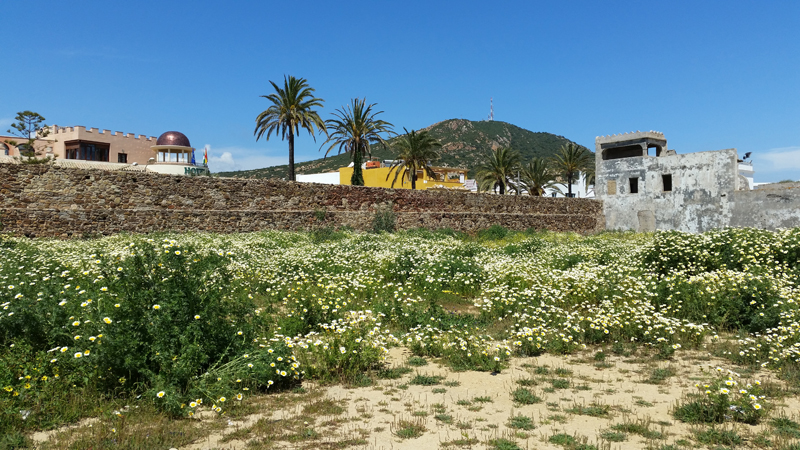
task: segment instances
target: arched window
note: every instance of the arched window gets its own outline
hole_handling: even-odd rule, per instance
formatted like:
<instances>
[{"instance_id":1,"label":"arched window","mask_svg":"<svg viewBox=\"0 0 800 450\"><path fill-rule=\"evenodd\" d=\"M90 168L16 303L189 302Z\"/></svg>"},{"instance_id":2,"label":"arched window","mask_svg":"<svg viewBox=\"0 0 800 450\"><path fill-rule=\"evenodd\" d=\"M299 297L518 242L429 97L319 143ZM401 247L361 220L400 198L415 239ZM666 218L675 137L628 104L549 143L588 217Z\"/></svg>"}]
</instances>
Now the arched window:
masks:
<instances>
[{"instance_id":1,"label":"arched window","mask_svg":"<svg viewBox=\"0 0 800 450\"><path fill-rule=\"evenodd\" d=\"M9 156L10 152L10 149L8 145L4 143L0 143L0 155Z\"/></svg>"}]
</instances>

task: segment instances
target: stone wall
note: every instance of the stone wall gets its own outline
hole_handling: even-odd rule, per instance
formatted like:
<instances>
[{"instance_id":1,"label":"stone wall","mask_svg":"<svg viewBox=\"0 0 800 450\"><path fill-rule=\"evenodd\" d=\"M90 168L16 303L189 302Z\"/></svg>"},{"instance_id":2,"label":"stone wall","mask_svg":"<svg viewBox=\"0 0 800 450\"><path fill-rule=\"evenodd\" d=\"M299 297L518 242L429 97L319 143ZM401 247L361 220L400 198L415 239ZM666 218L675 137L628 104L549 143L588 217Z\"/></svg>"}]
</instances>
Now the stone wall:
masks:
<instances>
[{"instance_id":1,"label":"stone wall","mask_svg":"<svg viewBox=\"0 0 800 450\"><path fill-rule=\"evenodd\" d=\"M677 230L696 233L726 227L750 227L773 230L781 228L800 227L800 188L798 183L780 183L762 186L750 192L747 179L739 175L736 149L722 150L656 157L640 156L598 161L596 195L603 201L606 229L630 229L638 231ZM631 192L631 179L635 179L638 192ZM669 186L665 186L664 176L670 180Z\"/></svg>"},{"instance_id":2,"label":"stone wall","mask_svg":"<svg viewBox=\"0 0 800 450\"><path fill-rule=\"evenodd\" d=\"M603 202L607 229L632 229L637 231L676 230L691 232L703 232L729 225L732 198L737 186L736 171L737 164L736 149L723 150L656 157L644 156L622 158L598 162L596 194ZM664 175L671 179L671 190L667 191L664 185ZM638 192L632 192L631 179L636 180L635 184Z\"/></svg>"},{"instance_id":3,"label":"stone wall","mask_svg":"<svg viewBox=\"0 0 800 450\"><path fill-rule=\"evenodd\" d=\"M533 228L584 233L600 231L604 223L601 202L588 199L544 198L490 195L448 191L442 192L401 190L288 182L276 180L171 176L148 173L132 173L60 168L44 165L22 165L0 164L0 218L5 232L36 237L64 237L125 232L181 231L246 232L268 229L287 229L292 230L347 226L360 230L370 230L377 209L391 207L396 216L398 228L451 228L470 233L497 224L512 229Z\"/></svg>"},{"instance_id":4,"label":"stone wall","mask_svg":"<svg viewBox=\"0 0 800 450\"><path fill-rule=\"evenodd\" d=\"M777 183L759 187L754 191L737 191L733 193L733 204L730 221L727 225L734 227L753 227L766 229L789 228L800 227L800 183Z\"/></svg>"}]
</instances>

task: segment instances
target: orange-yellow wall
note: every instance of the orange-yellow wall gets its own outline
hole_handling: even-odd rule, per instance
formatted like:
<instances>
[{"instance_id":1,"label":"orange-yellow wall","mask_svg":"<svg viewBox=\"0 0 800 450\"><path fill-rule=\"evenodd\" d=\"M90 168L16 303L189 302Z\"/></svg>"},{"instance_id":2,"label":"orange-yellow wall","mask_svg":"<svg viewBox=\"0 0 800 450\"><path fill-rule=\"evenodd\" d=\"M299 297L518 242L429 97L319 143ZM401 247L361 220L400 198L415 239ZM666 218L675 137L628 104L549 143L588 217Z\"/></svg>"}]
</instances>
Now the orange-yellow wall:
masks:
<instances>
[{"instance_id":1,"label":"orange-yellow wall","mask_svg":"<svg viewBox=\"0 0 800 450\"><path fill-rule=\"evenodd\" d=\"M365 186L372 187L377 187L392 188L392 182L395 176L395 172L393 170L387 181L390 168L384 166L383 168L362 169ZM437 186L443 186L447 188L454 188L463 187L463 183L456 180L446 182L433 180L426 176L417 178L416 185L417 190L423 190ZM353 167L343 167L339 169L340 179L340 184L345 185L350 185L353 171ZM400 189L411 189L411 182L402 177L402 169L400 169L401 173L398 177L396 182L393 188Z\"/></svg>"}]
</instances>

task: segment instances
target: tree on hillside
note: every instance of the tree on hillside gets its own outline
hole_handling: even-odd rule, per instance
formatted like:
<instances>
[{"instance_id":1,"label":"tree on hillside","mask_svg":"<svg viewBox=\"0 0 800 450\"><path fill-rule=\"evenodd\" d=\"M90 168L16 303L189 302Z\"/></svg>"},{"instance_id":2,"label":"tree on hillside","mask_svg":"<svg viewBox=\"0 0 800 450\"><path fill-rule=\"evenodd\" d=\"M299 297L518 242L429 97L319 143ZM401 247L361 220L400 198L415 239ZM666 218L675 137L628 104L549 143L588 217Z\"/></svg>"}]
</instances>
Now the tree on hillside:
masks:
<instances>
[{"instance_id":1,"label":"tree on hillside","mask_svg":"<svg viewBox=\"0 0 800 450\"><path fill-rule=\"evenodd\" d=\"M544 195L545 190L555 184L555 176L546 159L533 157L528 163L522 166L520 180L521 187L525 189L531 196L540 196Z\"/></svg>"},{"instance_id":2,"label":"tree on hillside","mask_svg":"<svg viewBox=\"0 0 800 450\"><path fill-rule=\"evenodd\" d=\"M313 96L314 89L309 86L306 79L289 76L285 76L283 89L271 80L275 93L260 96L272 102L271 106L257 116L255 132L257 142L266 131L266 140L268 140L273 132L284 140L288 137L289 145L289 179L295 182L294 149L294 139L302 127L315 139L315 126L319 132L326 132L325 123L313 108L322 106L323 100Z\"/></svg>"},{"instance_id":3,"label":"tree on hillside","mask_svg":"<svg viewBox=\"0 0 800 450\"><path fill-rule=\"evenodd\" d=\"M498 148L490 153L485 164L479 168L476 174L478 182L478 189L482 191L499 189L501 195L505 194L507 188L518 189L514 184L513 180L519 167L519 153L510 148Z\"/></svg>"},{"instance_id":4,"label":"tree on hillside","mask_svg":"<svg viewBox=\"0 0 800 450\"><path fill-rule=\"evenodd\" d=\"M35 112L27 111L18 112L15 118L17 122L10 125L14 130L7 130L8 133L23 138L27 142L19 144L15 141L5 141L15 146L20 150L20 154L24 156L31 157L35 156L37 151L34 145L37 139L42 139L48 136L50 132L50 128L45 123L46 118Z\"/></svg>"},{"instance_id":5,"label":"tree on hillside","mask_svg":"<svg viewBox=\"0 0 800 450\"><path fill-rule=\"evenodd\" d=\"M557 174L565 178L567 182L568 192L568 196L572 198L572 186L573 182L580 171L584 171L589 165L593 163L592 155L586 148L573 143L570 143L561 147L558 152L553 158L552 165Z\"/></svg>"},{"instance_id":6,"label":"tree on hillside","mask_svg":"<svg viewBox=\"0 0 800 450\"><path fill-rule=\"evenodd\" d=\"M412 190L416 189L416 183L418 171L422 170L432 179L435 175L430 163L440 157L435 149L441 148L441 144L435 139L429 135L427 131L409 131L404 128L405 133L396 144L400 148L400 153L391 166L386 178L388 180L394 170L395 174L392 184L393 188L399 176L406 179L410 180Z\"/></svg>"},{"instance_id":7,"label":"tree on hillside","mask_svg":"<svg viewBox=\"0 0 800 450\"><path fill-rule=\"evenodd\" d=\"M337 155L344 151L350 154L354 168L350 183L355 186L364 186L364 181L361 166L364 155L371 155L370 146L379 144L386 147L386 142L382 134L388 135L393 134L391 123L375 118L384 111L373 112L372 108L377 104L365 105L365 99L352 99L351 104L337 110L334 114L336 118L327 120L326 124L330 131L328 139L322 146L331 143L324 155L327 156L333 148L338 146Z\"/></svg>"}]
</instances>

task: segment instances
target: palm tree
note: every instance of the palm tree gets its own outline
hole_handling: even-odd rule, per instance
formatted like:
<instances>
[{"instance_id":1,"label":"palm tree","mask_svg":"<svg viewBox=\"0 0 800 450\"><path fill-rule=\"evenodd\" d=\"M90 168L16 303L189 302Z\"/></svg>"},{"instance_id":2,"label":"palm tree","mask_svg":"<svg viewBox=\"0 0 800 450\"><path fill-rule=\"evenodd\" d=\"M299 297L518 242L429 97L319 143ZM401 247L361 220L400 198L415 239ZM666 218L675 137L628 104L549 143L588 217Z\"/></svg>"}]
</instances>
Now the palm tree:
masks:
<instances>
[{"instance_id":1,"label":"palm tree","mask_svg":"<svg viewBox=\"0 0 800 450\"><path fill-rule=\"evenodd\" d=\"M479 181L478 189L482 191L499 188L501 195L505 194L507 186L513 189L519 189L514 184L512 180L519 166L519 153L509 148L498 148L497 150L493 150L484 166L477 171L476 177Z\"/></svg>"},{"instance_id":2,"label":"palm tree","mask_svg":"<svg viewBox=\"0 0 800 450\"><path fill-rule=\"evenodd\" d=\"M322 146L332 142L325 154L326 157L334 147L338 146L338 155L343 151L350 153L354 167L351 184L357 186L364 186L364 181L361 166L363 155L371 155L370 146L378 144L386 147L386 142L381 135L382 133L393 134L392 124L375 117L384 111L373 112L372 109L376 104L365 105L365 99L352 99L351 104L338 110L333 114L337 118L327 120L326 125L332 130L328 138Z\"/></svg>"},{"instance_id":3,"label":"palm tree","mask_svg":"<svg viewBox=\"0 0 800 450\"><path fill-rule=\"evenodd\" d=\"M427 131L421 131L418 133L413 130L410 132L404 128L405 133L397 144L400 150L398 157L391 166L386 178L388 180L393 170L395 174L392 184L393 188L399 176L410 180L412 190L416 189L416 183L418 171L422 170L431 178L435 177L435 173L429 163L439 158L436 149L441 147L441 144L429 135Z\"/></svg>"},{"instance_id":4,"label":"palm tree","mask_svg":"<svg viewBox=\"0 0 800 450\"><path fill-rule=\"evenodd\" d=\"M590 161L584 169L585 193L588 194L590 185L594 186L596 178L596 169L594 161Z\"/></svg>"},{"instance_id":5,"label":"palm tree","mask_svg":"<svg viewBox=\"0 0 800 450\"><path fill-rule=\"evenodd\" d=\"M254 132L257 142L265 132L267 141L273 132L281 135L282 141L288 137L289 145L289 179L295 182L294 151L294 139L301 127L314 137L315 127L320 131L327 133L325 123L312 108L322 107L323 100L313 96L314 89L309 86L306 79L285 75L283 88L270 81L276 93L260 96L269 100L272 104L269 108L258 115L256 119L257 124Z\"/></svg>"},{"instance_id":6,"label":"palm tree","mask_svg":"<svg viewBox=\"0 0 800 450\"><path fill-rule=\"evenodd\" d=\"M522 166L521 173L520 183L531 196L540 196L544 195L545 189L554 185L554 181L555 175L544 158L533 157L527 164Z\"/></svg>"},{"instance_id":7,"label":"palm tree","mask_svg":"<svg viewBox=\"0 0 800 450\"><path fill-rule=\"evenodd\" d=\"M568 192L568 196L572 198L572 184L575 177L581 171L586 169L592 161L592 155L586 148L573 143L570 143L561 147L553 159L552 164L557 173L561 176L565 177L567 181Z\"/></svg>"}]
</instances>

